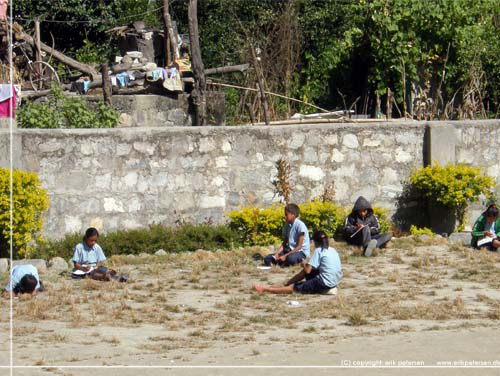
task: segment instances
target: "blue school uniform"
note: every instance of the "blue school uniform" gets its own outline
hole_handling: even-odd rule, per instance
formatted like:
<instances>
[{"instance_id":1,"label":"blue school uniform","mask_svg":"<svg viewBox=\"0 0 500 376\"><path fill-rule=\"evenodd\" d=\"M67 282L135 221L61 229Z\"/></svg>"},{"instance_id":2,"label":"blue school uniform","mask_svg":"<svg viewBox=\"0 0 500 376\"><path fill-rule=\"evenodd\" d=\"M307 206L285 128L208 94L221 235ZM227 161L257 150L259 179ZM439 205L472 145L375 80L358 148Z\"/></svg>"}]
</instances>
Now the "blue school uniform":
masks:
<instances>
[{"instance_id":1,"label":"blue school uniform","mask_svg":"<svg viewBox=\"0 0 500 376\"><path fill-rule=\"evenodd\" d=\"M292 250L298 245L299 238L302 233L304 234L304 239L302 244L302 248L298 251L304 253L305 257L309 257L310 253L310 244L309 233L307 227L300 219L296 218L293 224L286 224L283 230L283 239L287 240L289 248Z\"/></svg>"},{"instance_id":2,"label":"blue school uniform","mask_svg":"<svg viewBox=\"0 0 500 376\"><path fill-rule=\"evenodd\" d=\"M6 285L5 290L9 292L12 292L14 288L18 285L23 277L30 274L34 276L37 280L37 284L35 289L40 289L40 280L37 269L31 263L26 265L19 265L14 267L11 272L11 278L8 284Z\"/></svg>"},{"instance_id":3,"label":"blue school uniform","mask_svg":"<svg viewBox=\"0 0 500 376\"><path fill-rule=\"evenodd\" d=\"M84 242L76 245L72 261L81 265L85 265L94 266L98 263L100 263L106 260L106 258L101 247L97 243L92 247L90 247Z\"/></svg>"},{"instance_id":4,"label":"blue school uniform","mask_svg":"<svg viewBox=\"0 0 500 376\"><path fill-rule=\"evenodd\" d=\"M285 261L281 261L277 262L274 258L274 254L267 255L263 260L265 265L278 264L281 266L290 266L298 264L308 257L310 253L310 242L308 229L304 223L299 219L295 219L294 223L292 224L287 223L283 229L283 235L284 247L282 252L278 256L282 256L292 250L297 246L301 234L305 235L304 236L301 249L294 253L287 256Z\"/></svg>"},{"instance_id":5,"label":"blue school uniform","mask_svg":"<svg viewBox=\"0 0 500 376\"><path fill-rule=\"evenodd\" d=\"M334 248L330 247L326 249L317 248L308 263L309 265L313 267L313 271L306 276L306 281L302 282L298 282L294 284L294 290L299 293L308 294L318 294L323 293L337 286L343 276L340 258L337 252Z\"/></svg>"}]
</instances>

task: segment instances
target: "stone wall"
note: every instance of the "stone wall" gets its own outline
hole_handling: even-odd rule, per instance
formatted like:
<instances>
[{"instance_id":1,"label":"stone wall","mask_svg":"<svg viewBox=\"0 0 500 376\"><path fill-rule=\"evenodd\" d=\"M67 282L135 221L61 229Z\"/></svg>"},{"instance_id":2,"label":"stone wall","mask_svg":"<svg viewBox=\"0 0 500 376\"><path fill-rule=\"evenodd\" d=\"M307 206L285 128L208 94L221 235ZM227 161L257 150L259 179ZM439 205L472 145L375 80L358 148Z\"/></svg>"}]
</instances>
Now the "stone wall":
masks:
<instances>
[{"instance_id":1,"label":"stone wall","mask_svg":"<svg viewBox=\"0 0 500 376\"><path fill-rule=\"evenodd\" d=\"M68 232L81 232L91 225L105 231L146 226L153 223L173 224L178 220L201 222L211 219L216 222L224 221L224 214L243 205L268 205L277 200L272 183L276 175L275 162L281 158L288 160L292 166L293 200L299 202L320 196L328 186L332 188L336 201L349 207L360 194L394 212L397 195L402 191L402 181L408 177L412 168L424 166L424 159L437 160L439 151L446 147L455 150L455 161L487 167L489 173L500 181L496 144L500 136L499 120L469 123L422 123L317 124L259 127L246 126L232 127L173 127L70 130L14 130L15 167L37 172L50 195L51 206L47 214L45 231L48 236L58 237ZM0 129L0 149L3 153L8 142L9 132ZM447 137L436 139L431 136L445 128L452 133ZM8 161L2 154L0 162L5 167ZM454 141L454 146L440 145Z\"/></svg>"}]
</instances>

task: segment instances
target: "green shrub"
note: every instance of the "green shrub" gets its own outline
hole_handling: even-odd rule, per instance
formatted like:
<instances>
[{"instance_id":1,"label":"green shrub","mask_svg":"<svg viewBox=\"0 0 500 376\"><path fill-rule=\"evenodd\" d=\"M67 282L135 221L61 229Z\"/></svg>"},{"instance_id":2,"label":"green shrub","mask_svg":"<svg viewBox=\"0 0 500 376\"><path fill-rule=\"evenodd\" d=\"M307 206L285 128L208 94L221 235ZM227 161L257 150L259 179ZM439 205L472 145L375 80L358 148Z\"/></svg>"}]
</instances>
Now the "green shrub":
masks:
<instances>
[{"instance_id":1,"label":"green shrub","mask_svg":"<svg viewBox=\"0 0 500 376\"><path fill-rule=\"evenodd\" d=\"M148 228L123 230L107 233L100 236L98 242L107 256L146 253L153 253L159 249L163 249L167 252L173 252L194 251L198 249L212 250L221 249L231 249L240 245L238 241L240 235L226 226L193 225L188 224L177 227L167 227L159 225L153 225ZM49 240L39 246L36 252L36 257L47 258L58 256L66 259L72 257L75 245L82 241L83 234L68 234L62 240Z\"/></svg>"},{"instance_id":2,"label":"green shrub","mask_svg":"<svg viewBox=\"0 0 500 376\"><path fill-rule=\"evenodd\" d=\"M39 234L42 229L43 223L43 213L49 208L49 202L46 190L42 188L39 180L37 174L14 170L13 175L12 200L13 198L13 245L14 257L29 257L34 249L33 242L42 240ZM0 255L7 255L10 249L10 170L4 169L0 167Z\"/></svg>"},{"instance_id":3,"label":"green shrub","mask_svg":"<svg viewBox=\"0 0 500 376\"><path fill-rule=\"evenodd\" d=\"M410 234L414 236L417 236L426 235L433 238L434 234L428 227L418 228L417 226L413 225L410 228Z\"/></svg>"},{"instance_id":4,"label":"green shrub","mask_svg":"<svg viewBox=\"0 0 500 376\"><path fill-rule=\"evenodd\" d=\"M281 241L283 228L285 223L284 218L283 205L275 205L269 208L264 209L253 207L244 207L240 210L229 213L228 216L230 220L229 227L238 232L242 243L246 245L260 245L279 244ZM333 203L316 200L300 205L300 218L308 228L310 232L321 229L331 236L341 238L344 220L348 213L345 209ZM374 206L374 212L378 216L382 232L389 232L391 227L386 210Z\"/></svg>"},{"instance_id":5,"label":"green shrub","mask_svg":"<svg viewBox=\"0 0 500 376\"><path fill-rule=\"evenodd\" d=\"M380 232L383 233L390 233L392 228L392 222L389 217L389 215L386 209L376 206L374 206L373 209L374 213L377 217L379 221L380 227Z\"/></svg>"},{"instance_id":6,"label":"green shrub","mask_svg":"<svg viewBox=\"0 0 500 376\"><path fill-rule=\"evenodd\" d=\"M481 193L487 197L491 197L493 189L495 185L493 178L483 175L481 168L475 168L460 164L455 166L449 165L444 167L438 164L422 168L414 171L410 177L410 182L417 192L432 203L446 207L454 211L459 222L458 231L463 230L466 210L469 204L479 199Z\"/></svg>"},{"instance_id":7,"label":"green shrub","mask_svg":"<svg viewBox=\"0 0 500 376\"><path fill-rule=\"evenodd\" d=\"M344 221L347 214L346 210L330 202L323 202L316 200L317 201L312 201L305 204L299 205L301 211L300 214L300 218L306 225L310 231L319 230L325 231L329 236L340 237L342 236L342 230Z\"/></svg>"},{"instance_id":8,"label":"green shrub","mask_svg":"<svg viewBox=\"0 0 500 376\"><path fill-rule=\"evenodd\" d=\"M102 101L93 106L90 105L79 97L67 97L58 86L52 86L52 95L47 103L40 103L26 102L19 108L18 115L19 126L25 128L111 128L117 125L119 120L119 113L111 107L107 105Z\"/></svg>"},{"instance_id":9,"label":"green shrub","mask_svg":"<svg viewBox=\"0 0 500 376\"><path fill-rule=\"evenodd\" d=\"M232 230L237 231L240 235L240 239L243 244L250 245L260 245L279 244L281 241L284 222L284 205L275 205L266 209L254 207L243 207L241 210L232 212L227 215L230 219L229 226Z\"/></svg>"}]
</instances>

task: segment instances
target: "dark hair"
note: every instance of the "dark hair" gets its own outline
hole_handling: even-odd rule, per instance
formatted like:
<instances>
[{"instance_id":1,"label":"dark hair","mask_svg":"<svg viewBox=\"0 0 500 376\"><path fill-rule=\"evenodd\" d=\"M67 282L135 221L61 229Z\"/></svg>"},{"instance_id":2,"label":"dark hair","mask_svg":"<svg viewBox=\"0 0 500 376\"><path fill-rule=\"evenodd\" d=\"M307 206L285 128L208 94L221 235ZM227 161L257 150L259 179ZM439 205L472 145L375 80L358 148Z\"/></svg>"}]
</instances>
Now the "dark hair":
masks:
<instances>
[{"instance_id":1,"label":"dark hair","mask_svg":"<svg viewBox=\"0 0 500 376\"><path fill-rule=\"evenodd\" d=\"M15 286L13 290L15 294L32 293L35 289L38 283L37 279L31 274L27 274L21 278L20 282Z\"/></svg>"},{"instance_id":2,"label":"dark hair","mask_svg":"<svg viewBox=\"0 0 500 376\"><path fill-rule=\"evenodd\" d=\"M486 216L489 217L497 217L499 214L499 209L495 206L497 205L491 205L487 208L486 212Z\"/></svg>"},{"instance_id":3,"label":"dark hair","mask_svg":"<svg viewBox=\"0 0 500 376\"><path fill-rule=\"evenodd\" d=\"M88 238L89 238L96 235L99 237L99 233L97 229L92 227L87 229L83 238L84 243Z\"/></svg>"},{"instance_id":4,"label":"dark hair","mask_svg":"<svg viewBox=\"0 0 500 376\"><path fill-rule=\"evenodd\" d=\"M312 238L315 243L321 244L321 246L323 249L327 249L329 246L329 242L327 234L325 232L316 230L317 231L314 231Z\"/></svg>"},{"instance_id":5,"label":"dark hair","mask_svg":"<svg viewBox=\"0 0 500 376\"><path fill-rule=\"evenodd\" d=\"M299 209L298 205L292 203L285 205L285 211L292 214L296 217L298 217L300 213L300 209Z\"/></svg>"}]
</instances>

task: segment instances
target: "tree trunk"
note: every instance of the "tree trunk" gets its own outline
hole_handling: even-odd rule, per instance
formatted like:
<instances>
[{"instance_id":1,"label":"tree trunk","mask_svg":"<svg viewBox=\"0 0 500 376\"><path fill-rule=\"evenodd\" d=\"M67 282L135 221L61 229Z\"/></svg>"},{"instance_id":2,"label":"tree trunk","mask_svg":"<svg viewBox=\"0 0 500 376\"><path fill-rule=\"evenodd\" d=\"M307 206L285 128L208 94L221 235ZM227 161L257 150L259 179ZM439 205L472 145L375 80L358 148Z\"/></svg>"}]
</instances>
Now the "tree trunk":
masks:
<instances>
[{"instance_id":1,"label":"tree trunk","mask_svg":"<svg viewBox=\"0 0 500 376\"><path fill-rule=\"evenodd\" d=\"M193 90L191 94L191 98L193 102L195 113L193 124L197 126L205 125L206 105L206 83L203 62L201 56L201 52L199 44L199 38L197 14L197 0L189 0L188 11L189 32L192 58L192 67L194 79L195 81Z\"/></svg>"},{"instance_id":2,"label":"tree trunk","mask_svg":"<svg viewBox=\"0 0 500 376\"><path fill-rule=\"evenodd\" d=\"M109 69L108 64L102 64L101 68L102 80L103 90L103 94L104 102L110 106L112 105L112 99L111 101L112 93L112 85L111 80L109 76Z\"/></svg>"},{"instance_id":3,"label":"tree trunk","mask_svg":"<svg viewBox=\"0 0 500 376\"><path fill-rule=\"evenodd\" d=\"M169 10L169 0L163 0L163 16L164 30L165 54L165 61L167 66L170 66L175 60L179 58L179 55L177 47L177 42L174 33L170 15Z\"/></svg>"}]
</instances>

